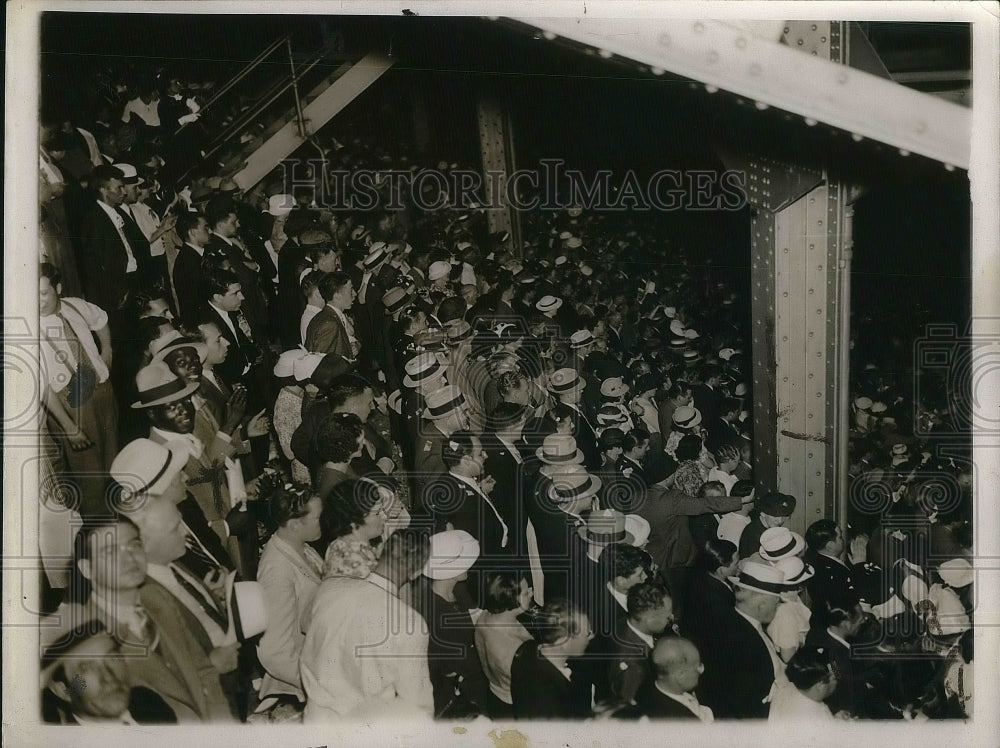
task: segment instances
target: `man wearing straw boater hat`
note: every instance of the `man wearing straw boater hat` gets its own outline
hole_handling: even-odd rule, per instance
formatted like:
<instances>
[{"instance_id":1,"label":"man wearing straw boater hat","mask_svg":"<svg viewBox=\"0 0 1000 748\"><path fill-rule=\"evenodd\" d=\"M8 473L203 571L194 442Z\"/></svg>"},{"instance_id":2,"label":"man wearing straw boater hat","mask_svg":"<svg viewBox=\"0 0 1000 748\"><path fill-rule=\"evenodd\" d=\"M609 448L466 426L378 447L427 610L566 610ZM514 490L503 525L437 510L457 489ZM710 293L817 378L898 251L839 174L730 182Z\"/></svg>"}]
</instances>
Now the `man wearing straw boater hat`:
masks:
<instances>
[{"instance_id":1,"label":"man wearing straw boater hat","mask_svg":"<svg viewBox=\"0 0 1000 748\"><path fill-rule=\"evenodd\" d=\"M600 453L598 449L596 432L586 417L581 406L581 397L587 382L579 376L575 369L569 368L561 368L552 373L549 377L548 391L560 401L572 409L575 413L573 435L579 448L583 452L588 469L595 470L600 466Z\"/></svg>"},{"instance_id":2,"label":"man wearing straw boater hat","mask_svg":"<svg viewBox=\"0 0 1000 748\"><path fill-rule=\"evenodd\" d=\"M234 514L234 509L241 508L247 496L241 468L233 459L234 447L221 432L217 432L208 445L194 435L195 410L191 397L200 384L176 377L162 362L156 361L141 369L135 378L139 399L131 407L145 411L151 423L149 438L158 444L174 446L188 453L188 458L183 470L189 490L197 502L207 522L223 543L246 578L253 578L255 571L255 555L241 551L239 536L254 540L254 525L243 510Z\"/></svg>"},{"instance_id":3,"label":"man wearing straw boater hat","mask_svg":"<svg viewBox=\"0 0 1000 748\"><path fill-rule=\"evenodd\" d=\"M735 608L713 620L703 622L692 634L704 662L705 670L699 689L698 698L710 708L718 719L765 719L768 715L770 698L775 682L784 682L784 667L773 643L763 628L773 620L783 592L793 589L787 583L784 572L780 568L748 561L737 576L729 579L735 590Z\"/></svg>"},{"instance_id":4,"label":"man wearing straw boater hat","mask_svg":"<svg viewBox=\"0 0 1000 748\"><path fill-rule=\"evenodd\" d=\"M468 428L469 420L465 399L458 387L451 385L445 385L427 394L419 428L420 439L417 444L415 459L415 482L419 496L423 493L422 488L434 477L447 473L448 469L443 457L446 443L451 434Z\"/></svg>"}]
</instances>

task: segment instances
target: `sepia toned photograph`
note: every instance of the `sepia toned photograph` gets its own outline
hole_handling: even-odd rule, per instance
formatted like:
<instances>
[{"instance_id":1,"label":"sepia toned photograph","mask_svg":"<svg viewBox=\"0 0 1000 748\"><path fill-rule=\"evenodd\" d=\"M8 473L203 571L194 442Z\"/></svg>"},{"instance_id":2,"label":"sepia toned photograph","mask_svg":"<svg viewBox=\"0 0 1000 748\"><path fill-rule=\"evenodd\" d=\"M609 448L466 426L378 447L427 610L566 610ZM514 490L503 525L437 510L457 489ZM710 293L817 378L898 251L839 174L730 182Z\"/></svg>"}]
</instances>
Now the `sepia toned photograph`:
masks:
<instances>
[{"instance_id":1,"label":"sepia toned photograph","mask_svg":"<svg viewBox=\"0 0 1000 748\"><path fill-rule=\"evenodd\" d=\"M997 450L1000 446L1000 267L998 263L998 5L957 3L587 4L35 3L8 8L4 356L4 732L11 745L174 744L190 735L195 745L471 745L804 744L905 739L908 745L993 744L997 733Z\"/></svg>"}]
</instances>

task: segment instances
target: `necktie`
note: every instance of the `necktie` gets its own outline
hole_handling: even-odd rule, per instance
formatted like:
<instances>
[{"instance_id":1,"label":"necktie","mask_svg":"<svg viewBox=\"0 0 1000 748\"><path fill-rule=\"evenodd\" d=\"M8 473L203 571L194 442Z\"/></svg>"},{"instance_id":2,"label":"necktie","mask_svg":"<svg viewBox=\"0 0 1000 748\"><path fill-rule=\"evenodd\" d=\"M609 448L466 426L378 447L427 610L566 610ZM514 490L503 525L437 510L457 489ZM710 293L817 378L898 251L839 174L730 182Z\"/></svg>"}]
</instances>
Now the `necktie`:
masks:
<instances>
[{"instance_id":1,"label":"necktie","mask_svg":"<svg viewBox=\"0 0 1000 748\"><path fill-rule=\"evenodd\" d=\"M135 272L138 268L136 260L133 253L132 248L127 236L125 228L125 213L118 207L114 212L112 219L121 240L126 251L127 257L126 273Z\"/></svg>"},{"instance_id":2,"label":"necktie","mask_svg":"<svg viewBox=\"0 0 1000 748\"><path fill-rule=\"evenodd\" d=\"M366 303L366 295L369 283L372 276L372 272L365 272L363 277L358 295L358 299L361 304Z\"/></svg>"},{"instance_id":3,"label":"necktie","mask_svg":"<svg viewBox=\"0 0 1000 748\"><path fill-rule=\"evenodd\" d=\"M172 563L170 568L175 580L185 591L197 601L199 605L209 618L219 626L223 632L228 631L228 619L224 612L220 610L217 598L212 594L200 583L189 581L183 573Z\"/></svg>"},{"instance_id":4,"label":"necktie","mask_svg":"<svg viewBox=\"0 0 1000 748\"><path fill-rule=\"evenodd\" d=\"M181 560L193 573L202 578L211 571L220 568L220 564L213 558L192 533L188 531L185 538L185 543L187 550Z\"/></svg>"},{"instance_id":5,"label":"necktie","mask_svg":"<svg viewBox=\"0 0 1000 748\"><path fill-rule=\"evenodd\" d=\"M149 644L153 638L152 626L149 617L147 613L141 604L137 602L134 609L134 619L133 623L135 626L133 633L139 637L139 641L144 644Z\"/></svg>"},{"instance_id":6,"label":"necktie","mask_svg":"<svg viewBox=\"0 0 1000 748\"><path fill-rule=\"evenodd\" d=\"M253 342L253 335L252 330L245 316L240 310L235 313L237 324L242 333L246 336L249 341Z\"/></svg>"}]
</instances>

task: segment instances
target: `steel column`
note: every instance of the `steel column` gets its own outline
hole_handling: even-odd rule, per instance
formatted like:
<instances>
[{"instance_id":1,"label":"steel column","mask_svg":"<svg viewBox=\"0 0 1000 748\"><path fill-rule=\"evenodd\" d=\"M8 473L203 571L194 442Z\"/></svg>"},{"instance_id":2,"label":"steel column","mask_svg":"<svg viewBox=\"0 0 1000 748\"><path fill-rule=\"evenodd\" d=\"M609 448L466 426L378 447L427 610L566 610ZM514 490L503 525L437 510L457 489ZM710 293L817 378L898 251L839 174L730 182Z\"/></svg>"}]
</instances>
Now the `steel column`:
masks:
<instances>
[{"instance_id":1,"label":"steel column","mask_svg":"<svg viewBox=\"0 0 1000 748\"><path fill-rule=\"evenodd\" d=\"M486 212L489 232L512 231L511 211L504 194L507 178L511 172L511 165L508 161L508 151L507 144L509 127L499 102L494 98L482 95L477 102L477 114L485 188L486 203L489 207ZM501 177L498 181L486 176L490 172L500 173Z\"/></svg>"}]
</instances>

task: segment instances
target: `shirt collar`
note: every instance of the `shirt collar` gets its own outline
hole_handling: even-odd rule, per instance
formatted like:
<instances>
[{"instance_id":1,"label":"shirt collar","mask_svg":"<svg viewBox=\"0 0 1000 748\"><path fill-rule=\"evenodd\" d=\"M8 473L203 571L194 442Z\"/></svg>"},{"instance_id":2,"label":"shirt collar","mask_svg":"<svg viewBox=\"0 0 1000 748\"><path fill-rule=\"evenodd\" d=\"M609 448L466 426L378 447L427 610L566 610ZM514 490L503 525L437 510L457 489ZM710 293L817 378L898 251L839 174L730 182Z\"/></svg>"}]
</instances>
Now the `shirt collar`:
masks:
<instances>
[{"instance_id":1,"label":"shirt collar","mask_svg":"<svg viewBox=\"0 0 1000 748\"><path fill-rule=\"evenodd\" d=\"M850 649L850 644L845 640L838 634L829 628L828 627L827 632L831 638L840 643L843 644L846 648Z\"/></svg>"},{"instance_id":2,"label":"shirt collar","mask_svg":"<svg viewBox=\"0 0 1000 748\"><path fill-rule=\"evenodd\" d=\"M626 622L629 628L646 644L651 648L653 647L655 643L652 637L648 634L642 632L636 629L633 625L631 620L627 620Z\"/></svg>"},{"instance_id":3,"label":"shirt collar","mask_svg":"<svg viewBox=\"0 0 1000 748\"><path fill-rule=\"evenodd\" d=\"M614 588L614 587L611 581L606 582L606 587L612 596L621 608L627 611L627 596Z\"/></svg>"},{"instance_id":4,"label":"shirt collar","mask_svg":"<svg viewBox=\"0 0 1000 748\"><path fill-rule=\"evenodd\" d=\"M484 495L481 489L476 481L468 477L464 476L451 472L451 475L458 480L468 485L474 489L478 495Z\"/></svg>"}]
</instances>

